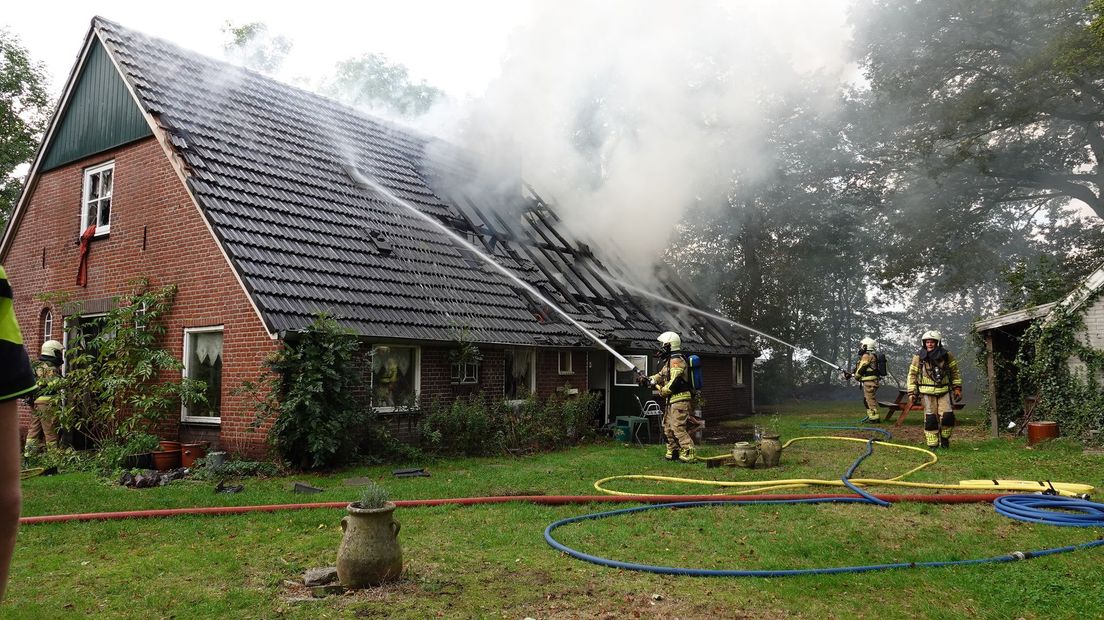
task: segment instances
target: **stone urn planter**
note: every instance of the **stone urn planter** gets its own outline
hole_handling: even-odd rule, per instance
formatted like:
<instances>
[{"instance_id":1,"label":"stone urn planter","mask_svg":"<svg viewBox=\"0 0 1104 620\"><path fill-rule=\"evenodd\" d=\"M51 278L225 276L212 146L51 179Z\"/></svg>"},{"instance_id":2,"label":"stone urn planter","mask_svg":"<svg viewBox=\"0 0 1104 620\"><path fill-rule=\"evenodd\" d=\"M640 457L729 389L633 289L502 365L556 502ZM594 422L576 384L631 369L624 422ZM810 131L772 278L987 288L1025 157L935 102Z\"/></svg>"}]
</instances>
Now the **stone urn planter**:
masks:
<instances>
[{"instance_id":1,"label":"stone urn planter","mask_svg":"<svg viewBox=\"0 0 1104 620\"><path fill-rule=\"evenodd\" d=\"M763 463L765 467L774 467L779 465L782 451L782 445L780 441L780 434L768 431L763 433L760 440L759 449Z\"/></svg>"},{"instance_id":2,"label":"stone urn planter","mask_svg":"<svg viewBox=\"0 0 1104 620\"><path fill-rule=\"evenodd\" d=\"M402 553L398 538L401 525L393 519L394 503L388 502L380 508L361 508L358 503L352 503L347 507L348 515L342 518L341 525L344 533L337 555L337 573L342 586L354 589L375 586L398 579L402 570Z\"/></svg>"},{"instance_id":3,"label":"stone urn planter","mask_svg":"<svg viewBox=\"0 0 1104 620\"><path fill-rule=\"evenodd\" d=\"M733 452L733 459L737 466L749 468L753 468L759 456L758 448L755 444L747 442L738 442L734 445Z\"/></svg>"}]
</instances>

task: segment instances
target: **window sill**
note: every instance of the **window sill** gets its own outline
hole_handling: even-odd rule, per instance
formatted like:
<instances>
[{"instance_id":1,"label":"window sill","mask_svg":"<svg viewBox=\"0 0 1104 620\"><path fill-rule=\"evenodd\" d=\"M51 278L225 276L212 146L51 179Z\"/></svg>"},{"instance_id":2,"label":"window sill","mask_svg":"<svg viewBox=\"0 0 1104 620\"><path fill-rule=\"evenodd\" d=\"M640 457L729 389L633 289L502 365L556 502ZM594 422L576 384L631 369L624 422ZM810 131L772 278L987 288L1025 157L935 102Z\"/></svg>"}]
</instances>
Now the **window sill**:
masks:
<instances>
[{"instance_id":1,"label":"window sill","mask_svg":"<svg viewBox=\"0 0 1104 620\"><path fill-rule=\"evenodd\" d=\"M94 234L88 241L98 241L108 239L110 236L110 231L104 231L106 232L98 233ZM81 240L79 234L78 237L74 242L73 245L78 247L81 243Z\"/></svg>"},{"instance_id":2,"label":"window sill","mask_svg":"<svg viewBox=\"0 0 1104 620\"><path fill-rule=\"evenodd\" d=\"M180 420L182 424L201 426L221 426L221 418L197 417L184 417Z\"/></svg>"}]
</instances>

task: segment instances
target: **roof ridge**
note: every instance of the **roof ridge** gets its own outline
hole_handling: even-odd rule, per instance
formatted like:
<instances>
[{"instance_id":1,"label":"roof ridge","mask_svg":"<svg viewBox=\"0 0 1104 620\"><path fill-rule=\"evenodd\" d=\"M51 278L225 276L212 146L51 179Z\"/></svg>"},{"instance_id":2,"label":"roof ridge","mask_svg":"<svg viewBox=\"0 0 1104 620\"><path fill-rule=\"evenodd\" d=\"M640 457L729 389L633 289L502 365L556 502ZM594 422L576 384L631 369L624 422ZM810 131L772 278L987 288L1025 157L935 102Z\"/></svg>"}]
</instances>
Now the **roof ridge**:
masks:
<instances>
[{"instance_id":1,"label":"roof ridge","mask_svg":"<svg viewBox=\"0 0 1104 620\"><path fill-rule=\"evenodd\" d=\"M446 142L441 138L400 123L394 120L371 114L318 92L289 83L252 69L187 48L170 40L122 25L118 22L97 15L92 18L92 27L98 31L98 26L104 26L118 31L123 35L147 40L170 48L184 57L198 57L217 66L242 73L247 76L292 92L298 93L308 99L324 102L338 111L350 114L370 123L378 125L384 129L405 135L423 143L436 142ZM110 43L101 37L106 45Z\"/></svg>"}]
</instances>

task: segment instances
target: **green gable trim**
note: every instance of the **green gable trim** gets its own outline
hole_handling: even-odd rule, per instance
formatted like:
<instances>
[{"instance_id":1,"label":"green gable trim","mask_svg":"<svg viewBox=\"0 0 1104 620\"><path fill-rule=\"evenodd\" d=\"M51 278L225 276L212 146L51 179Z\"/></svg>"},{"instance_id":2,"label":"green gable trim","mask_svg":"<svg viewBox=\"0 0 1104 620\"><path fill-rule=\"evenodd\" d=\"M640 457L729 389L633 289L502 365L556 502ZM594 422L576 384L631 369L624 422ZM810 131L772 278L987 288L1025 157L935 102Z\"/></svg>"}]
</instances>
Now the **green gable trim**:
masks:
<instances>
[{"instance_id":1,"label":"green gable trim","mask_svg":"<svg viewBox=\"0 0 1104 620\"><path fill-rule=\"evenodd\" d=\"M153 134L141 112L99 40L95 39L92 43L88 54L42 163L41 170L45 171Z\"/></svg>"}]
</instances>

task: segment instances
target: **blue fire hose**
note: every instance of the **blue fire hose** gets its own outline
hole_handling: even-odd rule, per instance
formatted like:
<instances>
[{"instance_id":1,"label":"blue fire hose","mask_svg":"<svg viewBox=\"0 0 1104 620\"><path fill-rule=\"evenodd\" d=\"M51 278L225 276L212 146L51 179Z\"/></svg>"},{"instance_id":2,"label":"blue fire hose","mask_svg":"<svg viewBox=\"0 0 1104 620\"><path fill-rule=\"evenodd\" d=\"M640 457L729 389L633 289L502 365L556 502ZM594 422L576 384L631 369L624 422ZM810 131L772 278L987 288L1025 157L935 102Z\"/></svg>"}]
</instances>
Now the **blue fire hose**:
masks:
<instances>
[{"instance_id":1,"label":"blue fire hose","mask_svg":"<svg viewBox=\"0 0 1104 620\"><path fill-rule=\"evenodd\" d=\"M839 503L870 503L887 506L892 504L872 496L848 481L860 463L873 452L874 438L867 443L867 450L851 466L842 479L844 484L861 496L853 498L820 498L781 500L724 500L666 503L590 514L562 519L551 524L544 530L544 538L550 546L577 559L615 568L663 574L724 577L773 577L867 572L900 568L943 567L1008 562L1096 547L1104 544L1104 538L1081 544L1026 552L1015 552L991 557L952 561L910 562L819 568L769 570L705 569L672 567L624 562L583 553L558 542L552 535L553 530L568 524L660 509L692 508L706 506L760 504ZM1078 499L1044 495L1011 495L998 498L993 504L999 514L1022 521L1059 526L1104 527L1104 504ZM830 426L826 428L878 431L888 438L891 433L877 428Z\"/></svg>"}]
</instances>

